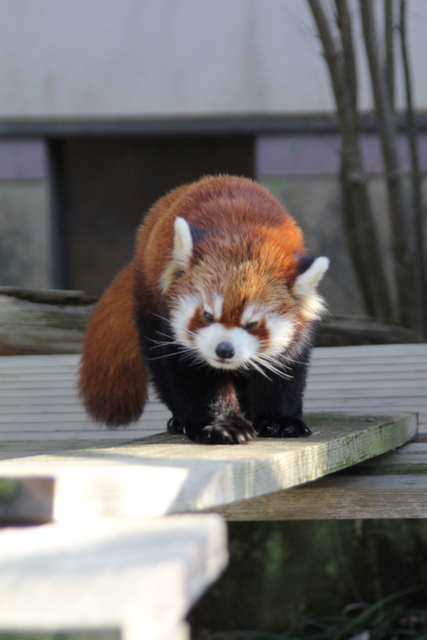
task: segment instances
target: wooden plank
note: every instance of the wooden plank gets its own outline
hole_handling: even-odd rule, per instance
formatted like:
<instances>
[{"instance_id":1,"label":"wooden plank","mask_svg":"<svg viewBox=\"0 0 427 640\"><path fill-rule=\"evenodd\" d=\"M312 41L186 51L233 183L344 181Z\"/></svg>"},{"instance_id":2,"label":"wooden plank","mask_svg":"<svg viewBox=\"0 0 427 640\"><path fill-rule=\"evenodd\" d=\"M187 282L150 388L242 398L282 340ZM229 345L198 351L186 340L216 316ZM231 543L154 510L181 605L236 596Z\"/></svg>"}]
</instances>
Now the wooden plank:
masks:
<instances>
[{"instance_id":1,"label":"wooden plank","mask_svg":"<svg viewBox=\"0 0 427 640\"><path fill-rule=\"evenodd\" d=\"M419 411L419 429L421 434L427 433L427 399L425 391L427 387L427 343L414 345L386 345L315 349L313 353L312 364L309 374L305 404L306 411L323 410L381 412L408 411Z\"/></svg>"},{"instance_id":2,"label":"wooden plank","mask_svg":"<svg viewBox=\"0 0 427 640\"><path fill-rule=\"evenodd\" d=\"M326 519L423 518L427 518L427 476L392 476L383 475L361 477L349 476L344 479L340 477L326 478L304 487L277 492L259 500L259 498L218 509L218 513L230 520L254 521L259 520L322 520Z\"/></svg>"},{"instance_id":3,"label":"wooden plank","mask_svg":"<svg viewBox=\"0 0 427 640\"><path fill-rule=\"evenodd\" d=\"M257 498L219 509L218 513L231 520L271 520L387 518L427 518L427 443L414 442L394 451L354 466L350 468L295 489L277 492L261 499Z\"/></svg>"},{"instance_id":4,"label":"wooden plank","mask_svg":"<svg viewBox=\"0 0 427 640\"><path fill-rule=\"evenodd\" d=\"M341 347L324 347L315 349L313 355L313 359L335 358L360 357L358 358L371 357L375 358L387 356L405 356L418 355L422 353L427 354L427 343L419 343L417 344L400 344L378 345L368 345Z\"/></svg>"},{"instance_id":5,"label":"wooden plank","mask_svg":"<svg viewBox=\"0 0 427 640\"><path fill-rule=\"evenodd\" d=\"M148 404L141 420L125 428L110 430L101 425L93 423L86 414L77 395L76 384L79 355L56 355L54 356L17 356L0 358L0 459L14 458L48 452L61 451L138 438L165 430L165 426L170 414L164 406L155 401Z\"/></svg>"},{"instance_id":6,"label":"wooden plank","mask_svg":"<svg viewBox=\"0 0 427 640\"><path fill-rule=\"evenodd\" d=\"M48 631L52 632L106 629L117 630L123 640L168 640L187 637L183 635L183 620L192 605L202 593L220 574L227 562L226 531L223 520L215 515L181 516L145 521L89 521L82 527L80 522L16 529L5 529L0 532L0 629L21 632Z\"/></svg>"},{"instance_id":7,"label":"wooden plank","mask_svg":"<svg viewBox=\"0 0 427 640\"><path fill-rule=\"evenodd\" d=\"M96 516L123 517L143 517L204 510L262 495L310 481L397 447L414 438L417 431L416 416L373 417L320 414L308 416L313 435L305 439L262 439L244 446L205 446L192 443L182 436L159 435L134 443L77 451L73 453L40 456L0 462L0 478L22 478L35 477L52 478L55 484L52 510L55 520L60 522ZM141 487L150 487L148 491L141 491Z\"/></svg>"},{"instance_id":8,"label":"wooden plank","mask_svg":"<svg viewBox=\"0 0 427 640\"><path fill-rule=\"evenodd\" d=\"M46 411L45 412L35 413L34 410L32 416L30 412L22 413L12 413L6 417L0 417L0 424L6 424L12 426L15 424L19 425L25 422L25 416L29 422L34 425L38 423L45 423L50 420L58 422L58 420L69 423L74 422L82 422L82 417L81 412L74 411L70 412L59 412L59 411L50 413ZM164 420L165 425L167 417L170 413L162 407L157 408L150 407L150 409L146 414L144 418ZM90 423L86 416L84 416L86 422ZM120 431L124 432L126 428L124 428ZM100 429L105 427L99 427Z\"/></svg>"},{"instance_id":9,"label":"wooden plank","mask_svg":"<svg viewBox=\"0 0 427 640\"><path fill-rule=\"evenodd\" d=\"M313 351L312 364L309 375L305 403L305 411L360 411L377 413L412 412L418 411L420 415L419 425L420 433L427 433L427 398L423 386L427 387L427 344L411 345L389 345L354 347L318 348ZM21 435L14 437L9 435L15 428L20 434L31 433L30 439L40 438L41 442L57 438L57 432L63 433L68 430L70 440L80 437L80 433L91 429L98 430L100 443L105 438L104 429L91 424L80 403L75 387L79 357L75 355L56 355L52 356L17 356L0 358L0 440L20 439ZM147 407L142 419L128 429L112 433L112 438L135 437L147 435L156 431L164 431L169 412L159 403L153 400ZM33 452L39 452L43 450L39 445ZM55 381L56 388L49 384L51 380ZM34 429L31 423L37 423ZM23 390L24 382L27 388Z\"/></svg>"}]
</instances>

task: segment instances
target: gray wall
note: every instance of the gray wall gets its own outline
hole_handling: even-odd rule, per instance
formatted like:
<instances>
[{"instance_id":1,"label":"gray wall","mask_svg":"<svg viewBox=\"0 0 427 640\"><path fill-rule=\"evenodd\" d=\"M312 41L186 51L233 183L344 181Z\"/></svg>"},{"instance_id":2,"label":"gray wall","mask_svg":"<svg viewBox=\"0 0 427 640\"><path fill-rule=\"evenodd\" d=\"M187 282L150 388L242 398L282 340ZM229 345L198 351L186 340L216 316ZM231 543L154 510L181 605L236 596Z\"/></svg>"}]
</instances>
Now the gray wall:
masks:
<instances>
[{"instance_id":1,"label":"gray wall","mask_svg":"<svg viewBox=\"0 0 427 640\"><path fill-rule=\"evenodd\" d=\"M329 79L306 0L106 0L0 0L0 118L17 119L46 118L134 118L212 115L330 113L333 109ZM427 3L423 0L408 0L408 33L417 109L427 109L427 59L425 46L427 33ZM371 101L364 52L358 56L361 75L359 87L361 109L370 109ZM360 25L356 25L356 40L360 40ZM375 3L379 10L382 3Z\"/></svg>"}]
</instances>

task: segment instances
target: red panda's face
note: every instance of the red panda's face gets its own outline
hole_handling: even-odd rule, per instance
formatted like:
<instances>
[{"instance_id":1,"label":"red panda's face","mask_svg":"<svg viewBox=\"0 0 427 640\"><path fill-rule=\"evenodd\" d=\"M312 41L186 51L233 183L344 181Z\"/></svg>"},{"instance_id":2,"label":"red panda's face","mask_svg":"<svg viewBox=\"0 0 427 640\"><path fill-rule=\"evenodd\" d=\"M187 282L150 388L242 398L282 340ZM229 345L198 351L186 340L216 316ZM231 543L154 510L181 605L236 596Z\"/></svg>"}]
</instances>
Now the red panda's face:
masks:
<instances>
[{"instance_id":1,"label":"red panda's face","mask_svg":"<svg viewBox=\"0 0 427 640\"><path fill-rule=\"evenodd\" d=\"M163 276L162 285L164 292L168 294L171 328L177 342L190 352L194 358L215 368L232 370L253 368L261 371L268 370L276 371L275 358L289 347L301 325L318 317L323 307L322 302L315 289L327 266L327 258L319 258L303 273L296 278L291 291L286 281L285 274L278 273L262 260L243 259L230 255L225 259L223 251L212 252L195 264L191 264L192 244L190 233L184 220L177 218L176 229L182 227L183 234L175 238L174 255Z\"/></svg>"},{"instance_id":2,"label":"red panda's face","mask_svg":"<svg viewBox=\"0 0 427 640\"><path fill-rule=\"evenodd\" d=\"M296 323L292 313L285 315L263 308L262 303L249 305L240 316L240 320L232 324L224 321L222 312L223 298L218 293L212 302L200 302L198 296L190 296L180 299L172 314L172 328L179 342L192 351L194 355L214 368L225 369L246 369L267 362L270 357L278 354L288 347L295 333Z\"/></svg>"},{"instance_id":3,"label":"red panda's face","mask_svg":"<svg viewBox=\"0 0 427 640\"><path fill-rule=\"evenodd\" d=\"M269 359L283 352L290 344L295 334L299 320L295 302L283 281L263 273L257 264L249 262L236 266L225 264L219 266L208 260L191 271L187 278L183 277L171 301L171 325L177 341L192 352L195 357L215 368L224 369L245 369L263 364L267 367Z\"/></svg>"}]
</instances>

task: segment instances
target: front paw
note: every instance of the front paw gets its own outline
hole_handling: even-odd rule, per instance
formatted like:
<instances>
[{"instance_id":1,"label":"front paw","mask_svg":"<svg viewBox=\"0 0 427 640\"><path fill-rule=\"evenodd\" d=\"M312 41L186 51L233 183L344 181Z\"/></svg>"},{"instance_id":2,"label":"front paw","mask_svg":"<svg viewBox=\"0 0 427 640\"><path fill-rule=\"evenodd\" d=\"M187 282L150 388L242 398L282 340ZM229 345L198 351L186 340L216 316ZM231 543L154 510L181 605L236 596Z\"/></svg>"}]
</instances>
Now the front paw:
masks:
<instances>
[{"instance_id":1,"label":"front paw","mask_svg":"<svg viewBox=\"0 0 427 640\"><path fill-rule=\"evenodd\" d=\"M302 419L290 417L278 417L280 418L268 419L263 419L256 423L255 427L257 435L261 437L294 438L303 437L307 437L311 435L311 431Z\"/></svg>"},{"instance_id":2,"label":"front paw","mask_svg":"<svg viewBox=\"0 0 427 640\"><path fill-rule=\"evenodd\" d=\"M185 432L185 428L183 423L179 420L174 417L172 417L168 420L167 425L167 430L169 434L182 434Z\"/></svg>"},{"instance_id":3,"label":"front paw","mask_svg":"<svg viewBox=\"0 0 427 640\"><path fill-rule=\"evenodd\" d=\"M247 422L242 418L238 416L231 416L220 420L216 420L211 424L201 427L199 426L195 427L191 425L186 425L186 432L189 438L193 441L200 444L244 444L255 439L256 433L252 425Z\"/></svg>"}]
</instances>

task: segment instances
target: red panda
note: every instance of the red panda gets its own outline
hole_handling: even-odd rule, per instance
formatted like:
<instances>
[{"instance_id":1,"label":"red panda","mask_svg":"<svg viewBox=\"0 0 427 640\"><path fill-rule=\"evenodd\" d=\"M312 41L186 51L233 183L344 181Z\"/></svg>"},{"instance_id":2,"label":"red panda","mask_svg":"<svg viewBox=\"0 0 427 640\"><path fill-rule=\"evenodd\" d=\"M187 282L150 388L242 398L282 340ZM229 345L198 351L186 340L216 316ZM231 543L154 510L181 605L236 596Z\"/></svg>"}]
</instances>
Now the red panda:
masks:
<instances>
[{"instance_id":1,"label":"red panda","mask_svg":"<svg viewBox=\"0 0 427 640\"><path fill-rule=\"evenodd\" d=\"M265 188L246 178L221 175L203 179L177 188L158 200L148 212L139 228L133 260L114 280L101 299L88 325L83 345L79 381L79 390L87 411L95 420L113 427L136 421L144 410L149 379L173 415L168 423L168 432L185 434L195 442L210 444L235 444L248 442L256 437L299 437L311 434L302 417L302 402L315 323L323 311L325 305L315 289L330 264L325 256L314 259L307 256L302 232L290 215Z\"/></svg>"}]
</instances>

